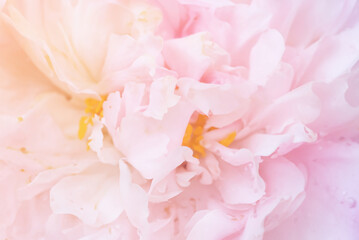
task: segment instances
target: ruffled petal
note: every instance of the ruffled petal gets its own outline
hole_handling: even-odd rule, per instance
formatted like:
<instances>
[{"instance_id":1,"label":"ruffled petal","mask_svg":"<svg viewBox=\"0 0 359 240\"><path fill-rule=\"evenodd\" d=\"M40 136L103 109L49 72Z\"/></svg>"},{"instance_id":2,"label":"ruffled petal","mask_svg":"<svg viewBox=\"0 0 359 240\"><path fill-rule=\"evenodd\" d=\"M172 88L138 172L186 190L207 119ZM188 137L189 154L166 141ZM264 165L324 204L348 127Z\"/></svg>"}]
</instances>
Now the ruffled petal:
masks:
<instances>
[{"instance_id":1,"label":"ruffled petal","mask_svg":"<svg viewBox=\"0 0 359 240\"><path fill-rule=\"evenodd\" d=\"M307 147L292 153L289 158L304 165L307 170L308 180L306 191L306 197L303 203L293 215L276 228L265 235L264 239L268 240L273 239L287 239L289 235L293 240L314 238L315 239L331 239L335 238L350 239L356 239L359 233L356 227L358 212L357 201L359 194L355 184L358 180L358 176L356 172L358 153L358 144L350 141L344 141L340 142L323 142L320 144Z\"/></svg>"},{"instance_id":2,"label":"ruffled petal","mask_svg":"<svg viewBox=\"0 0 359 240\"><path fill-rule=\"evenodd\" d=\"M93 166L93 167L80 175L71 176L64 178L51 189L51 207L54 212L58 214L71 214L76 216L88 225L99 226L112 222L120 215L123 210L123 205L120 196L120 187L116 170L106 166ZM100 169L102 171L96 171Z\"/></svg>"}]
</instances>

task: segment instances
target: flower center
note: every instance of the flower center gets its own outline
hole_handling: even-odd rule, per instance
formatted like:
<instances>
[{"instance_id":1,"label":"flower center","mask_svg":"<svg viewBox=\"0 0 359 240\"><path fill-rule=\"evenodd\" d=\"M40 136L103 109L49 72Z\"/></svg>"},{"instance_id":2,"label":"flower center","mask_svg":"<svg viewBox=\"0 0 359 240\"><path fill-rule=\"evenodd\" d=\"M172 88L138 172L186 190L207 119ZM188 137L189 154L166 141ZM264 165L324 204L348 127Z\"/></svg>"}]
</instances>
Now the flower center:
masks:
<instances>
[{"instance_id":1,"label":"flower center","mask_svg":"<svg viewBox=\"0 0 359 240\"><path fill-rule=\"evenodd\" d=\"M85 110L86 116L81 117L81 118L79 122L78 137L80 140L83 139L87 131L88 126L89 124L93 125L93 119L97 114L101 119L103 116L103 103L106 99L106 97L101 97L101 100L99 100L91 98L87 98L85 101L86 106Z\"/></svg>"},{"instance_id":2,"label":"flower center","mask_svg":"<svg viewBox=\"0 0 359 240\"><path fill-rule=\"evenodd\" d=\"M199 114L195 123L189 123L187 127L183 138L182 145L191 148L193 151L193 156L198 159L205 156L206 154L205 149L202 145L201 142L203 138L204 129L204 125L206 124L208 117L205 115ZM226 137L218 142L227 147L233 142L236 136L236 132L229 133ZM210 128L208 131L214 130L216 128Z\"/></svg>"},{"instance_id":3,"label":"flower center","mask_svg":"<svg viewBox=\"0 0 359 240\"><path fill-rule=\"evenodd\" d=\"M233 133L228 134L226 137L219 141L219 143L221 143L223 145L227 147L234 141L236 136L236 132L231 132Z\"/></svg>"},{"instance_id":4,"label":"flower center","mask_svg":"<svg viewBox=\"0 0 359 240\"><path fill-rule=\"evenodd\" d=\"M201 141L203 138L203 128L208 118L207 116L199 114L197 119L195 123L191 124L189 123L186 129L183 139L182 145L191 148L193 151L193 156L197 158L204 157L205 155L205 148L201 145Z\"/></svg>"}]
</instances>

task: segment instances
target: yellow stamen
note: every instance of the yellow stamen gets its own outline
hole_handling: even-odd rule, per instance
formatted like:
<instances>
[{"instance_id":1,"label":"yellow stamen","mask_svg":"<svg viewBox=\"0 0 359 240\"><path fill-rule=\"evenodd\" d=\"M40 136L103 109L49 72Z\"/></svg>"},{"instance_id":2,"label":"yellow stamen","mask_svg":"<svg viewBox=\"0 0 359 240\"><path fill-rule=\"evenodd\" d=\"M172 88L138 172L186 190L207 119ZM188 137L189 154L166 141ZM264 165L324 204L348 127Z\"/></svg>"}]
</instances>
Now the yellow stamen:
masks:
<instances>
[{"instance_id":1,"label":"yellow stamen","mask_svg":"<svg viewBox=\"0 0 359 240\"><path fill-rule=\"evenodd\" d=\"M211 127L207 130L210 131L217 130L219 128L213 127Z\"/></svg>"},{"instance_id":2,"label":"yellow stamen","mask_svg":"<svg viewBox=\"0 0 359 240\"><path fill-rule=\"evenodd\" d=\"M27 149L25 147L21 147L20 149L20 153L21 152L24 154L28 154L29 153Z\"/></svg>"},{"instance_id":3,"label":"yellow stamen","mask_svg":"<svg viewBox=\"0 0 359 240\"><path fill-rule=\"evenodd\" d=\"M236 136L236 132L233 132L229 134L223 139L218 143L220 143L225 146L227 147L234 141Z\"/></svg>"},{"instance_id":4,"label":"yellow stamen","mask_svg":"<svg viewBox=\"0 0 359 240\"><path fill-rule=\"evenodd\" d=\"M194 139L194 143L195 143L199 144L202 139L204 138L203 135L201 135L199 136Z\"/></svg>"},{"instance_id":5,"label":"yellow stamen","mask_svg":"<svg viewBox=\"0 0 359 240\"><path fill-rule=\"evenodd\" d=\"M205 153L205 150L203 146L199 144L194 145L192 146L193 150L201 154L202 155L206 154Z\"/></svg>"},{"instance_id":6,"label":"yellow stamen","mask_svg":"<svg viewBox=\"0 0 359 240\"><path fill-rule=\"evenodd\" d=\"M202 135L203 131L203 129L200 125L199 127L196 127L194 131L194 135L197 136L198 136Z\"/></svg>"},{"instance_id":7,"label":"yellow stamen","mask_svg":"<svg viewBox=\"0 0 359 240\"><path fill-rule=\"evenodd\" d=\"M192 124L188 124L183 139L182 145L185 146L190 147L193 151L193 156L196 158L204 157L205 155L205 148L201 145L201 141L203 138L203 133L204 129L203 128L208 118L207 116L203 115L198 115L196 122Z\"/></svg>"},{"instance_id":8,"label":"yellow stamen","mask_svg":"<svg viewBox=\"0 0 359 240\"><path fill-rule=\"evenodd\" d=\"M85 101L86 106L85 113L89 113L93 115L98 114L96 115L100 115L100 113L102 110L102 106L105 99L103 98L100 100L95 99L91 98L87 98Z\"/></svg>"},{"instance_id":9,"label":"yellow stamen","mask_svg":"<svg viewBox=\"0 0 359 240\"><path fill-rule=\"evenodd\" d=\"M191 139L193 128L191 124L188 124L187 129L186 127L185 136L184 134L182 145L187 146L189 146Z\"/></svg>"},{"instance_id":10,"label":"yellow stamen","mask_svg":"<svg viewBox=\"0 0 359 240\"><path fill-rule=\"evenodd\" d=\"M88 121L89 117L88 116L84 116L80 118L78 133L78 137L81 141L83 139L86 133L88 124L89 124L89 119Z\"/></svg>"},{"instance_id":11,"label":"yellow stamen","mask_svg":"<svg viewBox=\"0 0 359 240\"><path fill-rule=\"evenodd\" d=\"M93 139L89 139L87 142L87 150L90 150L90 145L89 145L92 140Z\"/></svg>"},{"instance_id":12,"label":"yellow stamen","mask_svg":"<svg viewBox=\"0 0 359 240\"><path fill-rule=\"evenodd\" d=\"M103 104L106 99L106 96L104 96L99 100L91 98L87 98L85 101L86 106L85 111L85 113L90 115L81 117L80 121L79 122L78 137L80 140L84 138L86 134L88 128L88 124L93 125L93 119L96 115L100 117L101 119L103 116Z\"/></svg>"},{"instance_id":13,"label":"yellow stamen","mask_svg":"<svg viewBox=\"0 0 359 240\"><path fill-rule=\"evenodd\" d=\"M198 127L198 125L203 127L207 121L208 119L209 118L205 115L200 114L197 119L196 123L195 123Z\"/></svg>"},{"instance_id":14,"label":"yellow stamen","mask_svg":"<svg viewBox=\"0 0 359 240\"><path fill-rule=\"evenodd\" d=\"M206 151L204 147L203 147L201 143L203 139L203 134L205 133L204 126L206 123L208 119L208 117L204 115L199 114L197 119L195 123L192 123L188 124L184 135L182 145L191 148L193 151L193 156L196 158L200 158L205 156L206 155ZM218 142L227 147L234 141L236 136L236 132L229 133L226 137ZM205 131L207 132L212 131L217 129L218 128L212 127Z\"/></svg>"}]
</instances>

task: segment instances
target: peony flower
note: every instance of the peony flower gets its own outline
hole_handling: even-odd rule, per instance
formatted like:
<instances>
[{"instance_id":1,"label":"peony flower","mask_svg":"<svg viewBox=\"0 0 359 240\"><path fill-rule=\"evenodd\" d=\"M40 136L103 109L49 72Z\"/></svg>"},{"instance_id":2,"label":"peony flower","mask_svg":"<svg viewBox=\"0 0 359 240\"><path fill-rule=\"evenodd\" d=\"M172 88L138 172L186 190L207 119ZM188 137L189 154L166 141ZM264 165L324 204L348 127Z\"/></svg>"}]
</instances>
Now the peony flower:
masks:
<instances>
[{"instance_id":1,"label":"peony flower","mask_svg":"<svg viewBox=\"0 0 359 240\"><path fill-rule=\"evenodd\" d=\"M0 48L0 164L0 190L3 194L0 200L0 239L114 239L188 239L239 240L324 239L357 239L358 192L354 186L357 178L359 104L358 99L359 34L358 3L351 0L324 2L297 1L225 0L142 0L38 1L9 0L1 1Z\"/></svg>"}]
</instances>

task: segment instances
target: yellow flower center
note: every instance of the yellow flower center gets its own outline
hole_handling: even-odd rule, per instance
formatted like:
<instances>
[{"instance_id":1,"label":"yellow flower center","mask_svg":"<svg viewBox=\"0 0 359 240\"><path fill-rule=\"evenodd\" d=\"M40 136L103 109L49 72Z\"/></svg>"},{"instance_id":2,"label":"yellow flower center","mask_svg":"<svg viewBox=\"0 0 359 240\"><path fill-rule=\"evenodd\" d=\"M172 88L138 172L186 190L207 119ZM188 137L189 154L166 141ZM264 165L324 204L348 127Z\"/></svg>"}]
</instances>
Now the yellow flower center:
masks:
<instances>
[{"instance_id":1,"label":"yellow flower center","mask_svg":"<svg viewBox=\"0 0 359 240\"><path fill-rule=\"evenodd\" d=\"M97 114L101 119L103 116L103 103L106 99L106 97L101 97L101 100L99 100L91 98L87 98L85 101L86 106L85 110L86 116L81 117L81 118L79 122L78 137L79 139L83 139L87 131L88 126L89 124L93 125L93 119Z\"/></svg>"},{"instance_id":2,"label":"yellow flower center","mask_svg":"<svg viewBox=\"0 0 359 240\"><path fill-rule=\"evenodd\" d=\"M204 157L206 154L205 149L201 144L201 142L203 138L204 129L204 125L206 124L208 117L204 115L200 114L199 114L197 119L195 123L189 123L187 127L183 138L182 145L191 148L193 151L193 156L196 158ZM233 133L228 134L225 138L218 142L227 147L233 142L236 136L236 132L231 132ZM214 130L216 128L210 128L208 131Z\"/></svg>"},{"instance_id":3,"label":"yellow flower center","mask_svg":"<svg viewBox=\"0 0 359 240\"><path fill-rule=\"evenodd\" d=\"M203 128L208 118L207 116L203 115L198 115L198 117L195 123L191 124L189 123L186 129L185 134L183 138L182 145L191 148L193 151L193 156L197 158L204 157L205 155L205 148L201 145L201 141L203 138Z\"/></svg>"},{"instance_id":4,"label":"yellow flower center","mask_svg":"<svg viewBox=\"0 0 359 240\"><path fill-rule=\"evenodd\" d=\"M234 141L236 136L236 132L231 132L233 133L228 134L225 138L218 142L225 146L227 147Z\"/></svg>"}]
</instances>

